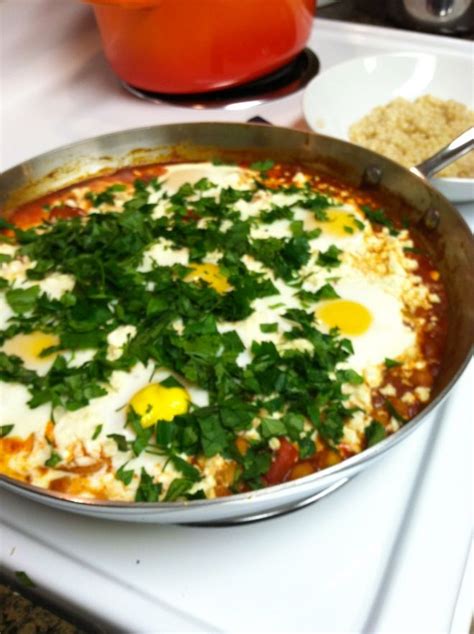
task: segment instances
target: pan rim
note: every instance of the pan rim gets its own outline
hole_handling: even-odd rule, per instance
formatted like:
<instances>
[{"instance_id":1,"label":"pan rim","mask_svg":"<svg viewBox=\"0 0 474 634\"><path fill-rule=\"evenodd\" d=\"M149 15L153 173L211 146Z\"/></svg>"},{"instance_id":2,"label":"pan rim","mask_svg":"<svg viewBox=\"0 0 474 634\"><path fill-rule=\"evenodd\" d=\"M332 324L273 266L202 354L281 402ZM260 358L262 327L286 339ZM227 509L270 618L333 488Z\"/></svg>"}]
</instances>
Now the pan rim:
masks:
<instances>
[{"instance_id":1,"label":"pan rim","mask_svg":"<svg viewBox=\"0 0 474 634\"><path fill-rule=\"evenodd\" d=\"M326 480L334 481L335 477L343 477L360 465L372 462L409 435L424 420L428 420L434 411L448 395L466 368L474 351L472 342L462 361L447 384L433 400L416 416L400 429L373 447L364 450L340 463L300 479L279 484L249 492L219 498L181 502L129 502L83 498L49 490L0 474L0 485L6 488L18 489L31 494L36 498L45 498L58 501L65 509L72 507L76 509L89 508L100 510L112 509L140 513L146 510L150 514L164 514L168 511L182 511L201 508L239 506L246 502L277 497L283 492L287 492L301 488L302 483L308 486ZM0 175L0 183L8 178L13 171L21 169L31 162L40 162L46 158L79 148L89 143L113 138L125 134L132 136L166 128L180 129L197 128L209 126L227 128L262 128L261 124L225 122L200 122L196 123L176 123L127 129L85 139L64 145L33 157L8 169ZM427 181L416 176L394 162L371 151L355 146L369 156L395 166L421 182L424 186L442 198L465 228L471 232L462 214ZM353 143L312 132L301 131L285 127L273 127L270 129L289 132L302 139L316 137L321 137L353 148ZM474 254L474 238L471 234L471 247Z\"/></svg>"}]
</instances>

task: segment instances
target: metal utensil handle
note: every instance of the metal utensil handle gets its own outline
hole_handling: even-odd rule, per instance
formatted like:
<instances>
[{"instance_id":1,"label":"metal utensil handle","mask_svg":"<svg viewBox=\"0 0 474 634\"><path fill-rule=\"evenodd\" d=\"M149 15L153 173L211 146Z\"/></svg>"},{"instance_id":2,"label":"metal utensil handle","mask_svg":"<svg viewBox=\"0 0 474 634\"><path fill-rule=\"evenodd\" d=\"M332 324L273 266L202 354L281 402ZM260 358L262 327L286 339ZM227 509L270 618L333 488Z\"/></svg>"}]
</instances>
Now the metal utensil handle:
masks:
<instances>
[{"instance_id":1,"label":"metal utensil handle","mask_svg":"<svg viewBox=\"0 0 474 634\"><path fill-rule=\"evenodd\" d=\"M435 174L445 167L474 149L474 127L471 127L460 135L434 155L412 168L411 170L419 173L428 178Z\"/></svg>"},{"instance_id":2,"label":"metal utensil handle","mask_svg":"<svg viewBox=\"0 0 474 634\"><path fill-rule=\"evenodd\" d=\"M445 17L452 13L455 4L455 0L427 0L426 5L429 12L433 15L439 17Z\"/></svg>"}]
</instances>

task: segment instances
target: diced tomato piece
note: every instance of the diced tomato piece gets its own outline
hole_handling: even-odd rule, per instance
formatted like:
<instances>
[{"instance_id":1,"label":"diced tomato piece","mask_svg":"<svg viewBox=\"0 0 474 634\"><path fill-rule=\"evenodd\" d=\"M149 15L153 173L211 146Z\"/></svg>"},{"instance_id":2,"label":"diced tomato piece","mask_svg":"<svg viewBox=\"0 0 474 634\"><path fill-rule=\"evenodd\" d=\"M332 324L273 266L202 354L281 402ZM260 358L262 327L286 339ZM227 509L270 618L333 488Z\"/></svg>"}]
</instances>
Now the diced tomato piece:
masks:
<instances>
[{"instance_id":1,"label":"diced tomato piece","mask_svg":"<svg viewBox=\"0 0 474 634\"><path fill-rule=\"evenodd\" d=\"M285 437L279 437L280 446L277 452L268 472L265 477L266 482L270 485L277 484L285 481L294 465L298 461L299 455L298 451Z\"/></svg>"},{"instance_id":2,"label":"diced tomato piece","mask_svg":"<svg viewBox=\"0 0 474 634\"><path fill-rule=\"evenodd\" d=\"M81 216L86 216L88 212L78 207L73 207L66 205L62 205L64 206L59 206L52 209L48 217L50 220L54 220L59 219L63 220Z\"/></svg>"},{"instance_id":3,"label":"diced tomato piece","mask_svg":"<svg viewBox=\"0 0 474 634\"><path fill-rule=\"evenodd\" d=\"M349 446L342 443L341 443L338 448L339 449L339 453L343 459L346 459L352 456L356 453L353 448L349 447Z\"/></svg>"},{"instance_id":4,"label":"diced tomato piece","mask_svg":"<svg viewBox=\"0 0 474 634\"><path fill-rule=\"evenodd\" d=\"M186 214L184 217L185 220L198 220L202 217L201 216L191 209L188 209Z\"/></svg>"}]
</instances>

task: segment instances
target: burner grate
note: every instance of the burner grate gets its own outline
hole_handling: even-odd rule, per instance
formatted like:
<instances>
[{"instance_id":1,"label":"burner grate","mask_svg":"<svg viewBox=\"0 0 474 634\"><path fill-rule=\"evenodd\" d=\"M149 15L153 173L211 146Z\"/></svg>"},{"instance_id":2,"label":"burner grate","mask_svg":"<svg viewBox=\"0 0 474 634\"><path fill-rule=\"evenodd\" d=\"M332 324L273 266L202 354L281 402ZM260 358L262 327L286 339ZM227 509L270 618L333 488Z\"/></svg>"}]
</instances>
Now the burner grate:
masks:
<instances>
[{"instance_id":1,"label":"burner grate","mask_svg":"<svg viewBox=\"0 0 474 634\"><path fill-rule=\"evenodd\" d=\"M170 94L148 91L140 89L123 82L124 87L132 94L142 99L156 103L166 103L178 106L198 109L211 108L230 108L238 104L239 109L253 106L291 94L305 87L308 83L319 71L320 66L319 59L313 51L306 48L293 60L281 68L261 78L242 85L211 92L187 94Z\"/></svg>"}]
</instances>

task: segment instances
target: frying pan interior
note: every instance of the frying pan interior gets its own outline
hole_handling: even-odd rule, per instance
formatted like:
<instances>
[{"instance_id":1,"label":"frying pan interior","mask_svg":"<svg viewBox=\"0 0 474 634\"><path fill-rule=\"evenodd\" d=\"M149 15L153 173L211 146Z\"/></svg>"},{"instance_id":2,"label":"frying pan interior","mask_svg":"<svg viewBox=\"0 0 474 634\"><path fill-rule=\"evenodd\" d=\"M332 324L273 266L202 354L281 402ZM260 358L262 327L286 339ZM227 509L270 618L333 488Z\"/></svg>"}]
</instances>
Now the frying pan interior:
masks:
<instances>
[{"instance_id":1,"label":"frying pan interior","mask_svg":"<svg viewBox=\"0 0 474 634\"><path fill-rule=\"evenodd\" d=\"M4 214L17 205L91 176L112 171L124 166L170 161L223 159L234 160L271 158L276 161L299 164L310 169L316 169L362 189L368 189L387 207L406 218L420 235L426 248L439 268L447 289L449 304L449 329L443 365L434 389L434 400L439 400L458 376L470 357L474 317L474 307L472 298L474 249L473 239L469 228L457 210L437 191L425 181L390 160L358 146L333 138L288 129L258 125L218 123L199 123L157 126L115 133L84 141L49 152L6 171L0 178L0 205Z\"/></svg>"}]
</instances>

